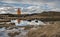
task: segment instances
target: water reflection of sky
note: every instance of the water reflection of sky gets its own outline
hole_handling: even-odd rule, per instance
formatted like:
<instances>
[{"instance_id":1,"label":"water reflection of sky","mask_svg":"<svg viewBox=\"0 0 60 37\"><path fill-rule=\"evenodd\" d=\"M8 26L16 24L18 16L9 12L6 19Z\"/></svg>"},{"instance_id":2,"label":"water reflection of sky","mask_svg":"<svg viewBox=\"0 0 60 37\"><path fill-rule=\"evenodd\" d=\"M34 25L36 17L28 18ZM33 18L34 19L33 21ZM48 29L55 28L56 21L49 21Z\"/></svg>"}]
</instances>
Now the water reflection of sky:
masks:
<instances>
[{"instance_id":1,"label":"water reflection of sky","mask_svg":"<svg viewBox=\"0 0 60 37\"><path fill-rule=\"evenodd\" d=\"M32 25L44 25L46 24L38 20L38 24L37 22L34 21L36 20L30 21L32 22L26 21L21 20L20 24L17 24L19 23L15 20L10 21L16 24L16 26L21 26Z\"/></svg>"},{"instance_id":2,"label":"water reflection of sky","mask_svg":"<svg viewBox=\"0 0 60 37\"><path fill-rule=\"evenodd\" d=\"M22 19L19 25L18 22L15 20L10 21L16 24L16 26L23 26L27 25L27 21L22 21Z\"/></svg>"},{"instance_id":3,"label":"water reflection of sky","mask_svg":"<svg viewBox=\"0 0 60 37\"><path fill-rule=\"evenodd\" d=\"M21 21L20 24L16 23L16 25L20 26L24 26L28 25L27 22L28 21Z\"/></svg>"}]
</instances>

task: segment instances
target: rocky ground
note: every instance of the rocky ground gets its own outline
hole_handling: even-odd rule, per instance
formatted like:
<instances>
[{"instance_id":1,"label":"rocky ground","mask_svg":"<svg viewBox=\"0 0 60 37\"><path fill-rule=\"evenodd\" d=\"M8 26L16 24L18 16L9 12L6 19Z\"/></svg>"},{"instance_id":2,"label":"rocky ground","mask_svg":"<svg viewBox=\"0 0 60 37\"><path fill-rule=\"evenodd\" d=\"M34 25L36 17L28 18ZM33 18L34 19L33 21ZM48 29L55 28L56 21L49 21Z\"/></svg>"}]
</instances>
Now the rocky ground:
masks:
<instances>
[{"instance_id":1,"label":"rocky ground","mask_svg":"<svg viewBox=\"0 0 60 37\"><path fill-rule=\"evenodd\" d=\"M28 37L60 37L60 24L53 24L49 25L43 26L33 30L33 29L28 32Z\"/></svg>"},{"instance_id":2,"label":"rocky ground","mask_svg":"<svg viewBox=\"0 0 60 37\"><path fill-rule=\"evenodd\" d=\"M41 24L41 26L33 27L32 28L30 27L28 28L27 26L24 30L24 28L20 28L16 29L14 28L9 30L8 28L7 30L5 29L2 30L1 28L0 33L0 37L60 37L60 24L52 24L50 25L46 25L42 26Z\"/></svg>"}]
</instances>

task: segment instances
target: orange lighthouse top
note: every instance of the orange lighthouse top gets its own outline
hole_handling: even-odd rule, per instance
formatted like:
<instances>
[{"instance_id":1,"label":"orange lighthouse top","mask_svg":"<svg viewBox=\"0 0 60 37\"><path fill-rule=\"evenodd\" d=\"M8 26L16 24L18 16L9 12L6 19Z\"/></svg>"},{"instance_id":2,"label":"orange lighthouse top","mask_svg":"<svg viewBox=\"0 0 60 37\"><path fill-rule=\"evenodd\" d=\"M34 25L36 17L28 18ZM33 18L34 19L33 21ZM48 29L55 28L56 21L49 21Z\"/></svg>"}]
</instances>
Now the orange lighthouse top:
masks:
<instances>
[{"instance_id":1,"label":"orange lighthouse top","mask_svg":"<svg viewBox=\"0 0 60 37\"><path fill-rule=\"evenodd\" d=\"M17 13L19 16L21 13L21 12L20 8L18 8Z\"/></svg>"}]
</instances>

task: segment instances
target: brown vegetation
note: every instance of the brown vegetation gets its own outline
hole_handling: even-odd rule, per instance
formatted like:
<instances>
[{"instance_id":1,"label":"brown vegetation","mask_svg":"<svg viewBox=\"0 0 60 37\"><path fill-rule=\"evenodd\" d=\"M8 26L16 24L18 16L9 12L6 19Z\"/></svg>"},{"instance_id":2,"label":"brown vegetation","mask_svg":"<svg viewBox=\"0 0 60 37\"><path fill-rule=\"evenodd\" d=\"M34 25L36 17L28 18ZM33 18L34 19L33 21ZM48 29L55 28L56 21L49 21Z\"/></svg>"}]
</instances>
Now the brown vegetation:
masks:
<instances>
[{"instance_id":1,"label":"brown vegetation","mask_svg":"<svg viewBox=\"0 0 60 37\"><path fill-rule=\"evenodd\" d=\"M15 36L20 34L20 32L16 32L12 33L8 33L8 35L11 37L15 37Z\"/></svg>"},{"instance_id":2,"label":"brown vegetation","mask_svg":"<svg viewBox=\"0 0 60 37\"><path fill-rule=\"evenodd\" d=\"M44 26L40 28L39 28L36 30L30 30L28 34L28 37L60 37L60 24L52 24L50 25Z\"/></svg>"}]
</instances>

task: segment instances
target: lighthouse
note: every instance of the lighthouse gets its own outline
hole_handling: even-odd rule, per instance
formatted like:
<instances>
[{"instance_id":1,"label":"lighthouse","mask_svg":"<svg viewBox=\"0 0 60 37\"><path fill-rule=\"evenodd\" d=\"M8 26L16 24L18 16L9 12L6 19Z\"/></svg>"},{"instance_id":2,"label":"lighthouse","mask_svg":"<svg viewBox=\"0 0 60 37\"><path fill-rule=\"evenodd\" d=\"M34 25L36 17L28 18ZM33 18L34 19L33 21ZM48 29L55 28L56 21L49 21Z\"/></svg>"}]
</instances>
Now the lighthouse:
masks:
<instances>
[{"instance_id":1,"label":"lighthouse","mask_svg":"<svg viewBox=\"0 0 60 37\"><path fill-rule=\"evenodd\" d=\"M21 10L22 9L18 8L17 13L18 16L22 15L21 14ZM19 18L18 17L17 21L19 25L21 20Z\"/></svg>"}]
</instances>

